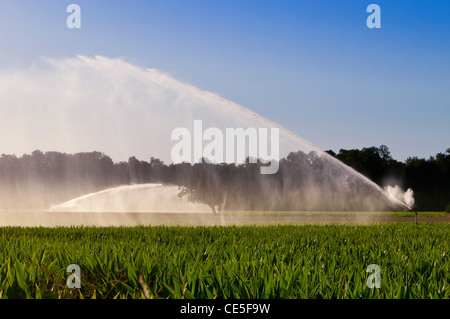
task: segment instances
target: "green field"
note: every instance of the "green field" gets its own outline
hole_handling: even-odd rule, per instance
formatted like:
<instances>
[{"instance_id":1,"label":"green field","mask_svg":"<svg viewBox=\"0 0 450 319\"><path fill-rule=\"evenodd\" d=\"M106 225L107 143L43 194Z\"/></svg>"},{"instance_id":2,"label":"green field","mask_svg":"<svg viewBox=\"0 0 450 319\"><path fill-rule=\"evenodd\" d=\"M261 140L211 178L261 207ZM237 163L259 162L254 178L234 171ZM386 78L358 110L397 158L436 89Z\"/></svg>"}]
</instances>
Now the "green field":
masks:
<instances>
[{"instance_id":1,"label":"green field","mask_svg":"<svg viewBox=\"0 0 450 319\"><path fill-rule=\"evenodd\" d=\"M0 228L0 298L247 298L449 298L449 250L450 224L446 223L383 223L368 225L326 225L239 227L109 227L105 228L87 227L29 228L9 227ZM66 269L69 264L78 264L81 270L81 288L68 288L66 282L68 276ZM368 288L366 282L371 273L365 271L370 264L378 264L381 271L381 288Z\"/></svg>"},{"instance_id":2,"label":"green field","mask_svg":"<svg viewBox=\"0 0 450 319\"><path fill-rule=\"evenodd\" d=\"M351 211L347 212L315 211L225 211L220 213L224 215L249 216L257 215L261 216L268 215L286 215L309 216L352 216L359 217L357 216L366 217L413 217L415 216L414 212L410 211L402 212L363 212ZM435 217L450 216L450 214L445 212L427 212L417 212L419 217Z\"/></svg>"}]
</instances>

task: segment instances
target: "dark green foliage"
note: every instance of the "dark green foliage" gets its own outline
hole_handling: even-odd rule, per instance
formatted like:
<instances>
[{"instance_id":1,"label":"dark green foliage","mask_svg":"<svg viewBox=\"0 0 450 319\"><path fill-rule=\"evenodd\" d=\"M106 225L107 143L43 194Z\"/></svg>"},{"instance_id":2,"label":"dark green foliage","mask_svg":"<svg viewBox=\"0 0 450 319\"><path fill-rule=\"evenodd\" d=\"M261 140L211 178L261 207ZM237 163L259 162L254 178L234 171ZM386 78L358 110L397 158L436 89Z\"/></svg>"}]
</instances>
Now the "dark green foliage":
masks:
<instances>
[{"instance_id":1,"label":"dark green foliage","mask_svg":"<svg viewBox=\"0 0 450 319\"><path fill-rule=\"evenodd\" d=\"M344 188L331 184L343 177L339 170L334 170L330 162L314 153L293 152L281 160L278 172L272 175L260 175L260 163L247 163L237 166L230 164L219 164L215 165L203 163L192 165L188 164L166 165L158 159L152 157L149 162L130 157L128 162L115 163L105 154L98 152L71 154L35 151L20 157L2 154L0 158L0 209L48 209L50 205L64 202L85 194L116 186L137 183L157 183L174 184L185 187L184 193L194 200L200 200L212 207L216 205L225 209L256 210L351 210L351 207L339 207L336 202L345 195L337 193ZM416 209L420 211L443 211L450 200L450 149L426 160L415 157L409 158L403 163L392 159L388 148L383 145L379 147L370 147L359 150L340 150L338 154L331 151L326 152L382 186L389 180L414 190ZM310 196L307 191L313 185L324 197L318 202L324 205L328 202L334 203L329 207L306 207L302 206ZM368 194L366 190L361 190L365 196L372 198L374 194ZM355 210L365 210L360 207L354 207ZM324 198L328 195L336 198ZM331 173L334 178L327 178ZM328 186L333 192L327 191Z\"/></svg>"},{"instance_id":2,"label":"dark green foliage","mask_svg":"<svg viewBox=\"0 0 450 319\"><path fill-rule=\"evenodd\" d=\"M450 213L450 203L446 206L445 211L445 212Z\"/></svg>"},{"instance_id":3,"label":"dark green foliage","mask_svg":"<svg viewBox=\"0 0 450 319\"><path fill-rule=\"evenodd\" d=\"M341 149L335 157L353 168L377 183L382 187L386 181L392 180L396 183L402 184L405 188L412 188L414 192L415 202L415 209L422 211L443 211L445 207L450 199L450 148L444 153L439 153L434 157L427 159L420 159L417 157L409 157L404 163L393 160L387 147L382 145L378 148L376 147L348 150Z\"/></svg>"}]
</instances>

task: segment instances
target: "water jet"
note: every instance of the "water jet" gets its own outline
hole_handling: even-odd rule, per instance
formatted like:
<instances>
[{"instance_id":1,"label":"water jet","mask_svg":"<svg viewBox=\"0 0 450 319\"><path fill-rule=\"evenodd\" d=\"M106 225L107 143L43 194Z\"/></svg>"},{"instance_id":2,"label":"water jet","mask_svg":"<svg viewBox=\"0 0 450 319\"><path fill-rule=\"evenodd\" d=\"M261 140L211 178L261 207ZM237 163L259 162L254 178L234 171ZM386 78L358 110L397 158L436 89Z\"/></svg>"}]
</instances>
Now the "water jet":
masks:
<instances>
[{"instance_id":1,"label":"water jet","mask_svg":"<svg viewBox=\"0 0 450 319\"><path fill-rule=\"evenodd\" d=\"M2 151L14 154L22 154L34 149L73 153L97 150L109 155L115 162L126 161L131 155L143 159L154 157L170 163L172 146L171 134L175 128L183 127L194 132L194 119L201 119L205 126L217 128L224 132L229 128L277 129L279 133L279 158L285 158L290 169L281 185L292 183L299 187L299 192L291 192L287 189L282 200L296 203L299 210L317 210L368 211L394 209L410 206L392 199L388 192L361 174L292 132L239 105L214 94L183 83L156 69L144 69L121 60L98 56L92 57L78 56L66 59L45 59L30 68L0 74L0 111L9 117L0 119L0 134L2 138ZM114 198L103 193L92 196L92 190L86 187L85 195L55 206L70 210L99 210L91 199L103 199L105 210L146 210L136 203L123 208L117 200L117 207L105 207L109 203L115 203ZM21 208L30 197L46 200L49 194L39 192L44 188L30 179L28 188L10 183L4 197L9 198L9 191L21 194L15 202L15 208ZM264 182L267 189L266 197L273 196L273 204L279 204L280 198L270 193L271 182ZM141 194L143 190L134 185L121 194ZM72 168L64 164L61 169L62 174ZM269 205L263 209L272 210L274 205ZM82 183L76 194L82 193ZM251 155L247 150L244 157Z\"/></svg>"}]
</instances>

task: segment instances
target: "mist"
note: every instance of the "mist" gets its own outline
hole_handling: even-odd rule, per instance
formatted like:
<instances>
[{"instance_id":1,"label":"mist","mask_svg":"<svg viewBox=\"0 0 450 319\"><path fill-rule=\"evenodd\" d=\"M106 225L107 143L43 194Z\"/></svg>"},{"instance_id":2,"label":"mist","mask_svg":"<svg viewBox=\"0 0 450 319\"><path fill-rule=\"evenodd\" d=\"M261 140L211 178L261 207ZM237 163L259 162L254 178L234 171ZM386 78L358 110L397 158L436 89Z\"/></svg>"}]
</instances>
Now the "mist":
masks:
<instances>
[{"instance_id":1,"label":"mist","mask_svg":"<svg viewBox=\"0 0 450 319\"><path fill-rule=\"evenodd\" d=\"M257 115L213 93L204 91L178 81L166 74L155 69L143 69L121 60L97 56L93 58L79 56L61 60L43 59L29 68L0 74L0 112L9 116L3 116L0 120L0 148L3 153L14 154L30 153L36 149L58 151L71 153L96 150L106 153L116 161L126 160L132 155L142 159L147 159L151 156L157 157L167 162L171 160L170 153L172 146L171 133L175 128L184 127L193 131L194 120L199 119L203 121L205 127L214 127L225 130L226 127L269 127ZM282 142L284 155L291 151L287 145L292 140L286 136Z\"/></svg>"},{"instance_id":2,"label":"mist","mask_svg":"<svg viewBox=\"0 0 450 319\"><path fill-rule=\"evenodd\" d=\"M286 189L283 193L271 192L270 179L263 182L267 184L267 194L273 203L284 201L298 203L298 209L313 210L322 208L344 210L379 210L399 208L398 198L408 199L399 195L394 200L385 190L368 179L295 134L241 106L214 94L183 83L156 69L144 69L122 60L98 56L92 57L79 56L60 60L44 58L29 68L0 73L0 111L6 115L0 118L0 152L12 154L23 154L37 149L70 153L94 151L102 151L116 161L126 161L131 155L145 160L155 156L167 163L171 163L171 151L174 144L170 137L173 130L181 127L193 131L194 120L202 120L204 127L213 127L225 132L226 128L279 128L279 157L287 157L292 152L300 151L308 156L294 161L289 175L301 180L301 190ZM42 194L35 195L32 190L22 194L22 198L43 198ZM91 187L82 192L78 183L75 197L94 192ZM89 211L94 210L91 205L79 209ZM244 200L235 202L248 209ZM151 205L146 208L141 206L140 210L152 210ZM275 205L269 205L264 209L274 209ZM73 200L72 204L86 202ZM21 185L15 185L16 189L21 189Z\"/></svg>"}]
</instances>

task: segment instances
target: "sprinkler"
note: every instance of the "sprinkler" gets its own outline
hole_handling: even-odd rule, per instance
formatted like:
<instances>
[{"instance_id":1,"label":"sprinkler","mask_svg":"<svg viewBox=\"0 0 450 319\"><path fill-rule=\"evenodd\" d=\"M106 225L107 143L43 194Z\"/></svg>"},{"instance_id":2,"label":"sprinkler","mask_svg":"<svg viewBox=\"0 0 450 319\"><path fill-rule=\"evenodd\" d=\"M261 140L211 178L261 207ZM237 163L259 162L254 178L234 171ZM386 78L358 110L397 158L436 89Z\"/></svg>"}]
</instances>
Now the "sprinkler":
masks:
<instances>
[{"instance_id":1,"label":"sprinkler","mask_svg":"<svg viewBox=\"0 0 450 319\"><path fill-rule=\"evenodd\" d=\"M413 208L414 206L414 204L412 204L412 207L408 205L402 201L395 197L396 196L392 193L390 188L387 188L387 192L388 194L390 199L400 204L406 208L410 211L415 213L415 223L417 226L418 220L418 215L417 210Z\"/></svg>"},{"instance_id":2,"label":"sprinkler","mask_svg":"<svg viewBox=\"0 0 450 319\"><path fill-rule=\"evenodd\" d=\"M418 222L418 215L417 211L414 206L416 205L412 205L412 207L408 207L411 209L408 211L413 212L414 212L415 216L415 223L417 226Z\"/></svg>"},{"instance_id":3,"label":"sprinkler","mask_svg":"<svg viewBox=\"0 0 450 319\"><path fill-rule=\"evenodd\" d=\"M418 214L416 209L412 207L410 207L410 212L414 212L415 216L415 223L417 226L418 222Z\"/></svg>"}]
</instances>

